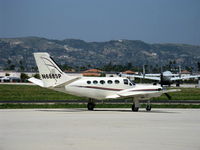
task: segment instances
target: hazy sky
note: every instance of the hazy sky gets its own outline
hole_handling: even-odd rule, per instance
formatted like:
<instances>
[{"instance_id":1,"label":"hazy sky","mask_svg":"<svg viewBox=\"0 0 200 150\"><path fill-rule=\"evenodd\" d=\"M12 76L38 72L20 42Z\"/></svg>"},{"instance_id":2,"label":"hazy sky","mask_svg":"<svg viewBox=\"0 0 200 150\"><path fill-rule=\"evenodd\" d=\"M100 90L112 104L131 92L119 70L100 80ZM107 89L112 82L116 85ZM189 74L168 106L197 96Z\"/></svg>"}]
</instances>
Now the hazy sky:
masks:
<instances>
[{"instance_id":1,"label":"hazy sky","mask_svg":"<svg viewBox=\"0 0 200 150\"><path fill-rule=\"evenodd\" d=\"M151 43L183 43L200 45L200 0L0 0L0 37L14 37L35 36L39 36L54 39L74 38L89 41L102 41L122 39L141 40Z\"/></svg>"}]
</instances>

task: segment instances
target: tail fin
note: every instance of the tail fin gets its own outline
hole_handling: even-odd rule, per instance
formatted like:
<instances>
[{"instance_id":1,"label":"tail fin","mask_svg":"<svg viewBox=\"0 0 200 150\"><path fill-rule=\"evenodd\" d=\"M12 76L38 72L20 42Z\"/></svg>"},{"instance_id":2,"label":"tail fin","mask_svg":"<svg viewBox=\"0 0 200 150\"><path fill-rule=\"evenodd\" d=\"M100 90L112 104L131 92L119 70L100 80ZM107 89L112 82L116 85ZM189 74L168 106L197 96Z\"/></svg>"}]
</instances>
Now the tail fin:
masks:
<instances>
[{"instance_id":1,"label":"tail fin","mask_svg":"<svg viewBox=\"0 0 200 150\"><path fill-rule=\"evenodd\" d=\"M54 60L52 59L48 53L34 53L34 55L38 69L39 69L39 73L44 85L44 87L54 87L65 83L75 79L75 77L69 76L64 73L58 66Z\"/></svg>"}]
</instances>

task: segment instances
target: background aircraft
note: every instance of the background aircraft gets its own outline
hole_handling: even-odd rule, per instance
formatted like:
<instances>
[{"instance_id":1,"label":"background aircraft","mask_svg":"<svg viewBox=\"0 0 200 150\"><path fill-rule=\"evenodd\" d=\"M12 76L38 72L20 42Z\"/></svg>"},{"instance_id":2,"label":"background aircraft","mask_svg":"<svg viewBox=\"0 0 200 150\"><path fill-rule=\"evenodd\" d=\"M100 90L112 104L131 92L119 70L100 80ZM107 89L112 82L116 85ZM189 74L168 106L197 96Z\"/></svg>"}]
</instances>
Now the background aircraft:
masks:
<instances>
[{"instance_id":1,"label":"background aircraft","mask_svg":"<svg viewBox=\"0 0 200 150\"><path fill-rule=\"evenodd\" d=\"M0 82L20 82L22 80L18 77L15 77L5 76L0 76Z\"/></svg>"},{"instance_id":2,"label":"background aircraft","mask_svg":"<svg viewBox=\"0 0 200 150\"><path fill-rule=\"evenodd\" d=\"M89 98L88 104L87 106L88 110L93 110L95 106L95 99L108 99L123 98L128 97L133 99L133 103L132 108L133 111L138 111L139 107L139 100L146 99L153 97L157 97L165 93L167 96L167 92L174 92L179 90L163 90L162 86L145 85L141 85L137 84L137 85L130 80L126 78L120 77L78 77L70 76L64 73L56 64L54 60L50 57L48 53L34 53L35 60L38 67L41 78L41 80L33 77L28 80L42 87L70 94ZM151 106L149 102L145 110L149 111L151 110Z\"/></svg>"},{"instance_id":3,"label":"background aircraft","mask_svg":"<svg viewBox=\"0 0 200 150\"><path fill-rule=\"evenodd\" d=\"M130 78L131 77L136 78L147 79L155 81L157 81L162 85L160 86L166 85L170 86L171 84L175 82L177 87L178 86L180 85L180 81L187 79L200 78L200 75L196 75L182 76L181 73L181 69L179 69L179 74L174 74L170 71L167 71L156 74L145 74L145 70L143 66L143 74L141 75L135 75L121 74L119 75Z\"/></svg>"},{"instance_id":4,"label":"background aircraft","mask_svg":"<svg viewBox=\"0 0 200 150\"><path fill-rule=\"evenodd\" d=\"M6 76L1 76L0 78L0 82L10 82L10 79Z\"/></svg>"}]
</instances>

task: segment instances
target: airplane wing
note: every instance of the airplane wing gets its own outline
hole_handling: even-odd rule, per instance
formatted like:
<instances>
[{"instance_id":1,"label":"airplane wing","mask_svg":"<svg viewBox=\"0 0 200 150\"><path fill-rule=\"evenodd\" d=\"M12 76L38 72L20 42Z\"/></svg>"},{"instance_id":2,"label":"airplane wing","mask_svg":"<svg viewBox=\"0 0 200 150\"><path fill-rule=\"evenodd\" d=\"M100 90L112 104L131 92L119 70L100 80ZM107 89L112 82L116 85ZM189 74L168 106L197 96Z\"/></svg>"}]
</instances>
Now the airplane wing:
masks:
<instances>
[{"instance_id":1,"label":"airplane wing","mask_svg":"<svg viewBox=\"0 0 200 150\"><path fill-rule=\"evenodd\" d=\"M128 77L132 77L137 78L146 79L153 80L160 81L160 77L158 76L154 76L150 77L150 76L136 75L132 75L122 74L122 76Z\"/></svg>"},{"instance_id":2,"label":"airplane wing","mask_svg":"<svg viewBox=\"0 0 200 150\"><path fill-rule=\"evenodd\" d=\"M118 95L124 97L129 97L139 95L144 95L155 94L159 94L157 93L162 94L172 92L182 91L179 89L175 89L167 90L163 90L157 91L159 90L155 90L151 89L153 90L145 90L147 91L143 90L145 91L140 90L142 91L139 91L135 90L137 91L131 90L133 91L128 91L124 90L119 92Z\"/></svg>"},{"instance_id":3,"label":"airplane wing","mask_svg":"<svg viewBox=\"0 0 200 150\"><path fill-rule=\"evenodd\" d=\"M160 77L159 77L153 76L155 77L151 76L153 77L147 76L145 76L133 75L135 78L139 78L153 80L160 81Z\"/></svg>"},{"instance_id":4,"label":"airplane wing","mask_svg":"<svg viewBox=\"0 0 200 150\"><path fill-rule=\"evenodd\" d=\"M145 74L145 76L150 76L159 77L160 76L160 72L159 74Z\"/></svg>"},{"instance_id":5,"label":"airplane wing","mask_svg":"<svg viewBox=\"0 0 200 150\"><path fill-rule=\"evenodd\" d=\"M145 98L158 97L165 93L174 92L182 91L179 89L164 90L160 90L160 91L154 89L150 90L142 91L143 90L138 91L140 90L131 90L127 89L129 90L123 90L114 95L109 96L105 97L109 99L115 98L126 97L138 97Z\"/></svg>"},{"instance_id":6,"label":"airplane wing","mask_svg":"<svg viewBox=\"0 0 200 150\"><path fill-rule=\"evenodd\" d=\"M194 76L190 76L180 77L172 77L171 79L172 81L181 80L187 79L198 78L200 77L200 75L194 75L196 76L192 75Z\"/></svg>"},{"instance_id":7,"label":"airplane wing","mask_svg":"<svg viewBox=\"0 0 200 150\"><path fill-rule=\"evenodd\" d=\"M144 80L145 79L153 80L160 81L160 77L150 77L144 76Z\"/></svg>"},{"instance_id":8,"label":"airplane wing","mask_svg":"<svg viewBox=\"0 0 200 150\"><path fill-rule=\"evenodd\" d=\"M115 99L121 97L119 95L115 94L116 95L111 95L106 97L106 99Z\"/></svg>"}]
</instances>

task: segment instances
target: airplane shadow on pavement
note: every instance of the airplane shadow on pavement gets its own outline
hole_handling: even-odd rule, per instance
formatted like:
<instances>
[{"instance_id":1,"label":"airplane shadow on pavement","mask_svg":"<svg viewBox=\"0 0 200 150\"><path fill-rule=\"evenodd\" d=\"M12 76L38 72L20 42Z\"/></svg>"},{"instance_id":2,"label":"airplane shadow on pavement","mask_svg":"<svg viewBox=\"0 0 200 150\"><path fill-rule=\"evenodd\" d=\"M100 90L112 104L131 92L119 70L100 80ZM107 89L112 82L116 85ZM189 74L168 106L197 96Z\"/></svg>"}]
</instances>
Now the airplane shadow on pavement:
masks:
<instances>
[{"instance_id":1,"label":"airplane shadow on pavement","mask_svg":"<svg viewBox=\"0 0 200 150\"><path fill-rule=\"evenodd\" d=\"M139 112L134 112L130 109L131 110L127 109L110 109L104 108L106 109L100 109L96 108L96 109L92 111L88 111L87 109L83 108L72 108L68 109L40 109L35 111L53 112L92 112L90 113L95 112L125 112L140 113L152 113L150 114L155 113L178 113L180 112L176 112L172 110L167 110L163 109L161 110L157 110L147 111L143 109L138 111Z\"/></svg>"}]
</instances>

